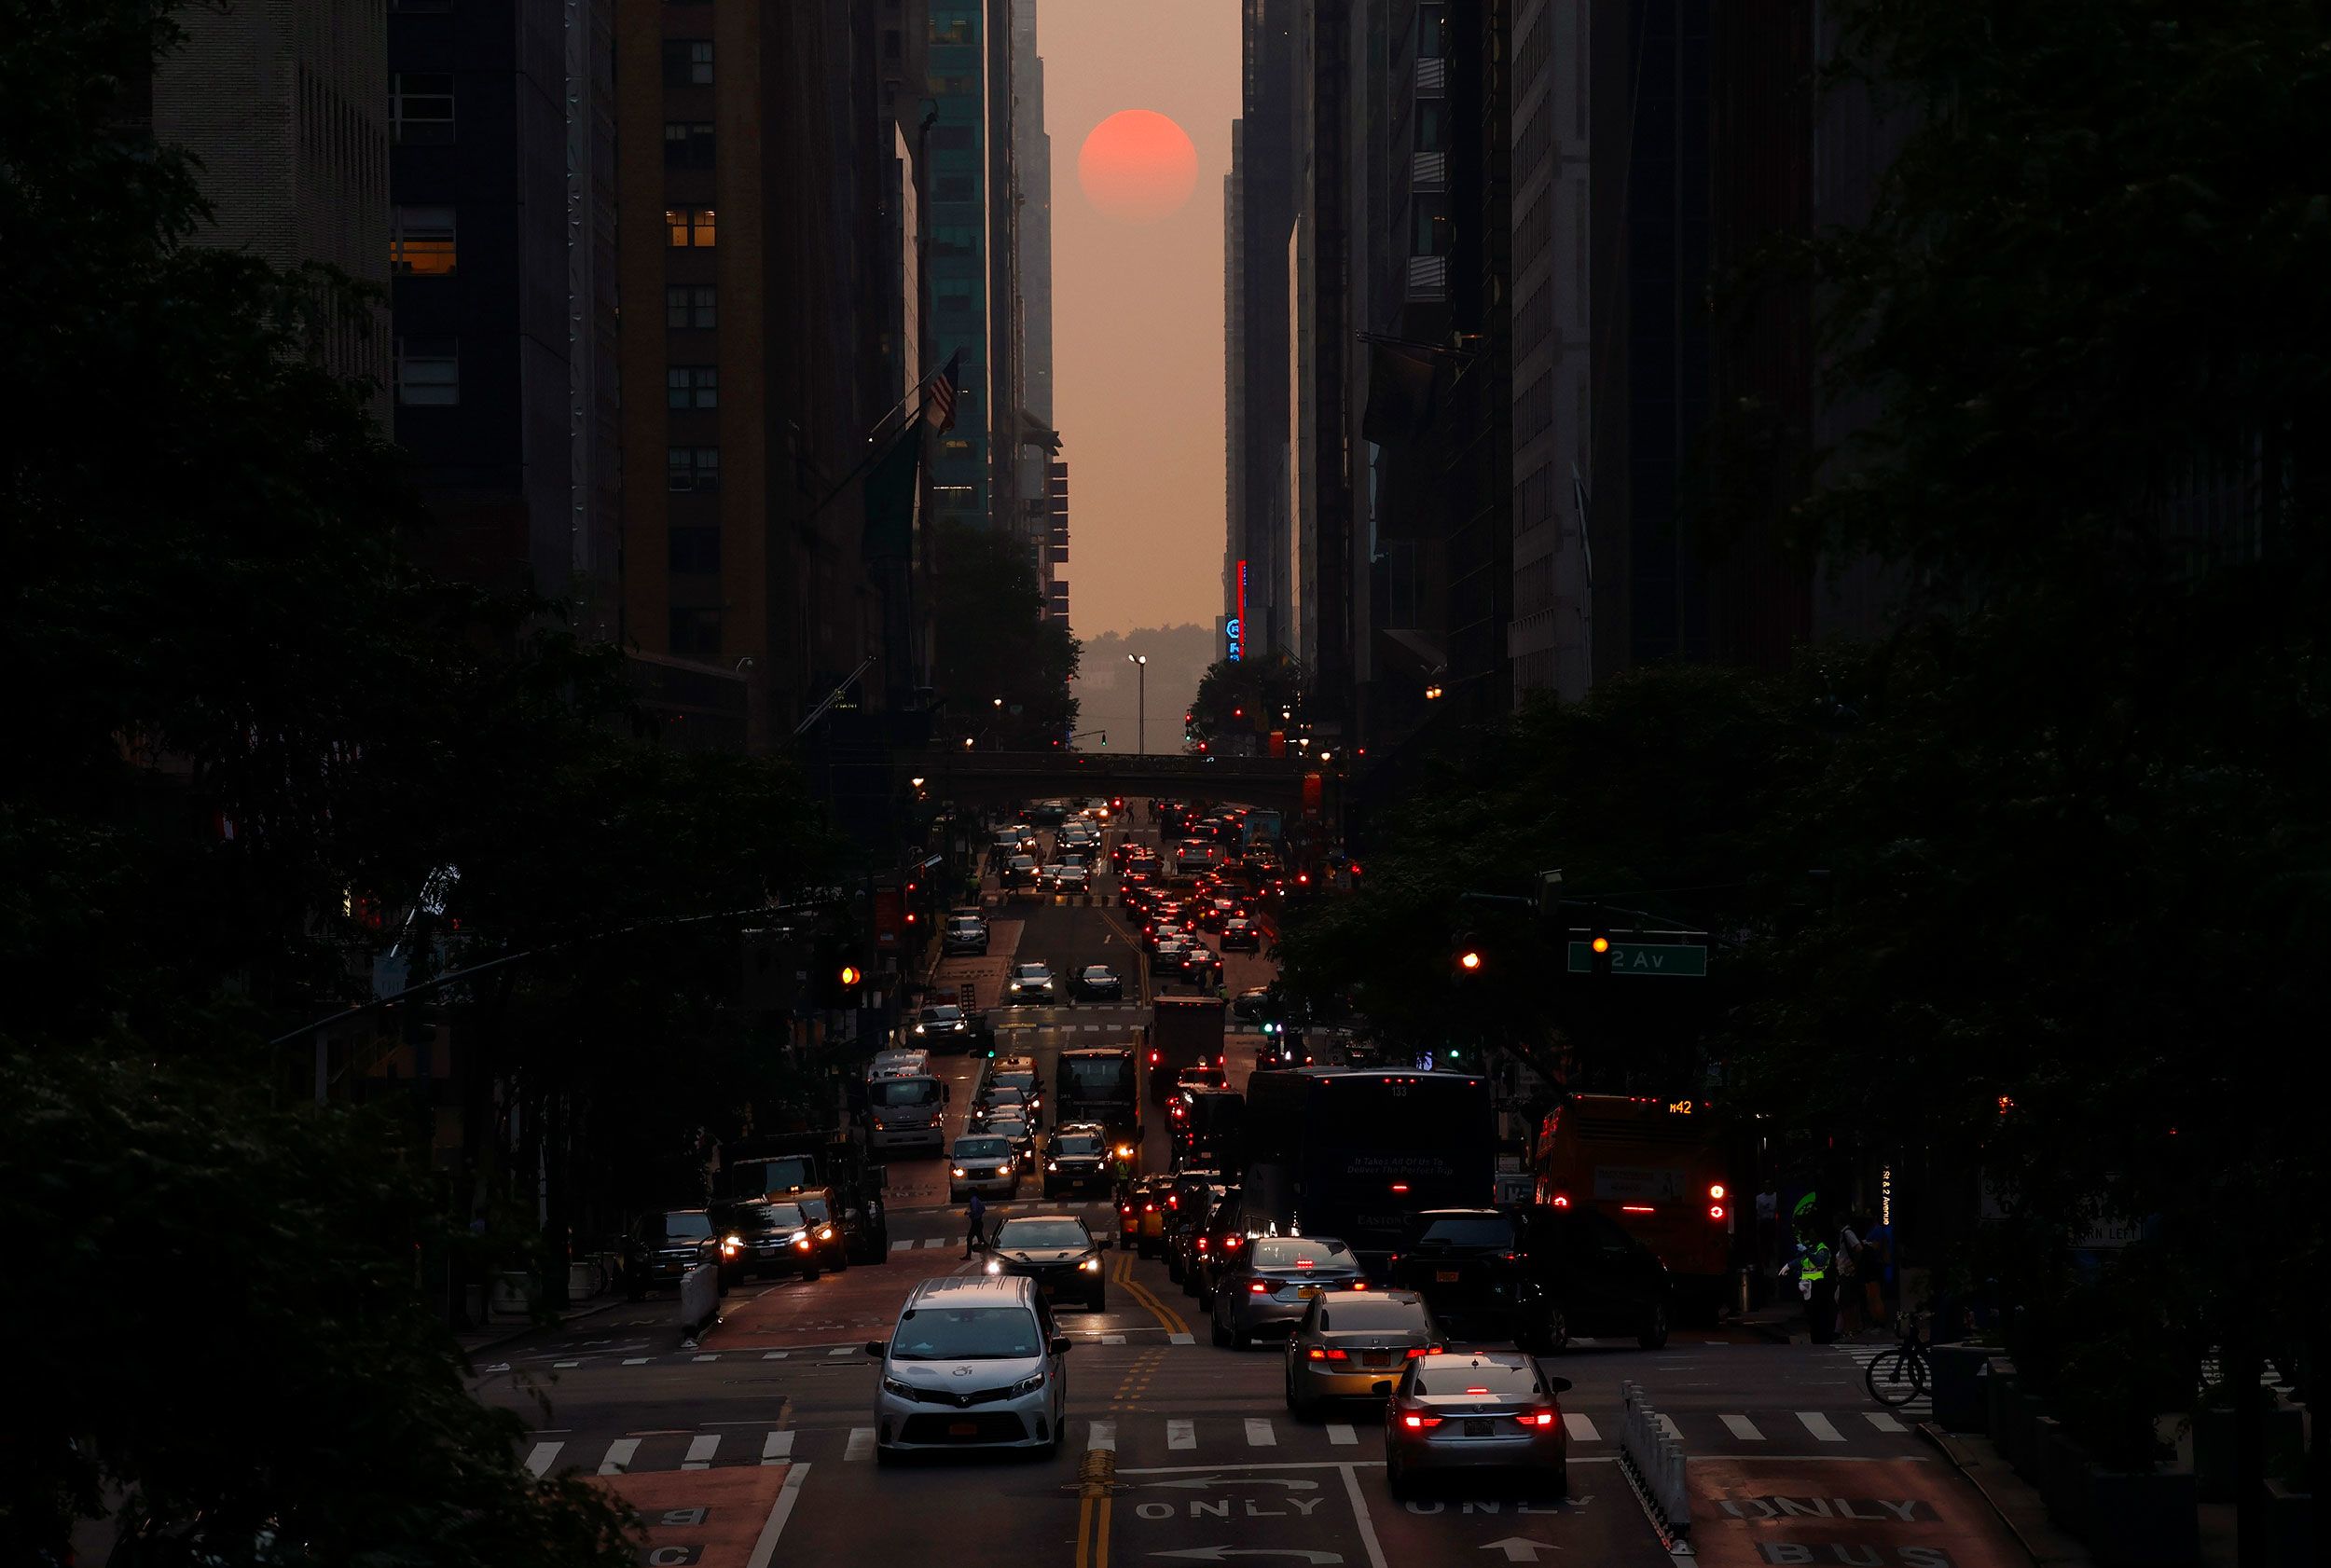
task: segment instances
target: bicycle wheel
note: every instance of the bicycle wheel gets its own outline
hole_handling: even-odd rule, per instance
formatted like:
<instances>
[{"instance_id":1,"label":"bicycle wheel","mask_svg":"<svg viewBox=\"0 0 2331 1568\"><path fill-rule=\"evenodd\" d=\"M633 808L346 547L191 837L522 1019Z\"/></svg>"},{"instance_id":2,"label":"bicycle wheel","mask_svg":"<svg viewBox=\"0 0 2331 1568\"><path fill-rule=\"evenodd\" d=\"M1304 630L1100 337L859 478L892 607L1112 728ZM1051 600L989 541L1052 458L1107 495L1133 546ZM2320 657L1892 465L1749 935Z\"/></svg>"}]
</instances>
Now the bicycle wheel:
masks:
<instances>
[{"instance_id":1,"label":"bicycle wheel","mask_svg":"<svg viewBox=\"0 0 2331 1568\"><path fill-rule=\"evenodd\" d=\"M1870 1396L1879 1404L1891 1408L1904 1406L1926 1391L1923 1359L1908 1347L1898 1346L1880 1353L1869 1361L1866 1375L1866 1384Z\"/></svg>"}]
</instances>

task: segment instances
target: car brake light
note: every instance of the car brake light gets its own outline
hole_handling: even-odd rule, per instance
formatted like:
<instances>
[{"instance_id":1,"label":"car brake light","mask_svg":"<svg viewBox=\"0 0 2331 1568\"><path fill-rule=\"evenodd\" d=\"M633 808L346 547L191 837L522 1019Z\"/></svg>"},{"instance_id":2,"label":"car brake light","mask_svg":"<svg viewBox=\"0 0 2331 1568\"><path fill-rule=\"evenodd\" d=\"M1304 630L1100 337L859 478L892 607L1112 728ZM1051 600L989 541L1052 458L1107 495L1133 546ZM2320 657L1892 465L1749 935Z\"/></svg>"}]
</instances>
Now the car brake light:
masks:
<instances>
[{"instance_id":1,"label":"car brake light","mask_svg":"<svg viewBox=\"0 0 2331 1568\"><path fill-rule=\"evenodd\" d=\"M1310 1360L1323 1360L1341 1361L1349 1359L1348 1353L1340 1348L1328 1348L1313 1347L1307 1352Z\"/></svg>"},{"instance_id":2,"label":"car brake light","mask_svg":"<svg viewBox=\"0 0 2331 1568\"><path fill-rule=\"evenodd\" d=\"M1410 1190L1409 1184L1402 1182L1396 1182L1391 1184L1390 1190L1396 1193L1407 1193Z\"/></svg>"},{"instance_id":3,"label":"car brake light","mask_svg":"<svg viewBox=\"0 0 2331 1568\"><path fill-rule=\"evenodd\" d=\"M1526 1427L1545 1427L1552 1424L1554 1417L1553 1411L1550 1410L1539 1410L1520 1413L1515 1418L1520 1424Z\"/></svg>"},{"instance_id":4,"label":"car brake light","mask_svg":"<svg viewBox=\"0 0 2331 1568\"><path fill-rule=\"evenodd\" d=\"M1651 1205L1621 1204L1622 1212L1633 1214L1649 1214L1655 1212Z\"/></svg>"},{"instance_id":5,"label":"car brake light","mask_svg":"<svg viewBox=\"0 0 2331 1568\"><path fill-rule=\"evenodd\" d=\"M1227 1248L1234 1248L1241 1245L1242 1238L1236 1235L1232 1235L1225 1238L1223 1245Z\"/></svg>"},{"instance_id":6,"label":"car brake light","mask_svg":"<svg viewBox=\"0 0 2331 1568\"><path fill-rule=\"evenodd\" d=\"M1467 1395L1480 1395L1486 1396L1490 1391L1484 1386L1469 1386L1463 1392Z\"/></svg>"},{"instance_id":7,"label":"car brake light","mask_svg":"<svg viewBox=\"0 0 2331 1568\"><path fill-rule=\"evenodd\" d=\"M1156 1212L1157 1206L1154 1203L1145 1203L1143 1208L1145 1213Z\"/></svg>"},{"instance_id":8,"label":"car brake light","mask_svg":"<svg viewBox=\"0 0 2331 1568\"><path fill-rule=\"evenodd\" d=\"M1363 1279L1352 1281L1348 1288L1357 1291L1363 1291L1369 1288L1368 1282Z\"/></svg>"},{"instance_id":9,"label":"car brake light","mask_svg":"<svg viewBox=\"0 0 2331 1568\"><path fill-rule=\"evenodd\" d=\"M1408 1347L1404 1353L1404 1359L1416 1359L1432 1353L1439 1347L1428 1346Z\"/></svg>"},{"instance_id":10,"label":"car brake light","mask_svg":"<svg viewBox=\"0 0 2331 1568\"><path fill-rule=\"evenodd\" d=\"M1202 1252L1207 1250L1208 1245L1207 1239L1204 1237L1197 1237L1194 1244L1196 1250Z\"/></svg>"},{"instance_id":11,"label":"car brake light","mask_svg":"<svg viewBox=\"0 0 2331 1568\"><path fill-rule=\"evenodd\" d=\"M1307 1259L1300 1259L1295 1265L1300 1269L1312 1269L1315 1265L1314 1260Z\"/></svg>"},{"instance_id":12,"label":"car brake light","mask_svg":"<svg viewBox=\"0 0 2331 1568\"><path fill-rule=\"evenodd\" d=\"M1248 1288L1251 1294L1268 1294L1270 1287L1266 1283L1259 1280L1250 1282Z\"/></svg>"},{"instance_id":13,"label":"car brake light","mask_svg":"<svg viewBox=\"0 0 2331 1568\"><path fill-rule=\"evenodd\" d=\"M1553 1206L1563 1208L1570 1207L1569 1201L1566 1195L1557 1193L1552 1200Z\"/></svg>"},{"instance_id":14,"label":"car brake light","mask_svg":"<svg viewBox=\"0 0 2331 1568\"><path fill-rule=\"evenodd\" d=\"M1405 1428L1413 1430L1429 1429L1441 1424L1443 1418L1416 1414L1404 1414L1401 1418L1402 1424Z\"/></svg>"}]
</instances>

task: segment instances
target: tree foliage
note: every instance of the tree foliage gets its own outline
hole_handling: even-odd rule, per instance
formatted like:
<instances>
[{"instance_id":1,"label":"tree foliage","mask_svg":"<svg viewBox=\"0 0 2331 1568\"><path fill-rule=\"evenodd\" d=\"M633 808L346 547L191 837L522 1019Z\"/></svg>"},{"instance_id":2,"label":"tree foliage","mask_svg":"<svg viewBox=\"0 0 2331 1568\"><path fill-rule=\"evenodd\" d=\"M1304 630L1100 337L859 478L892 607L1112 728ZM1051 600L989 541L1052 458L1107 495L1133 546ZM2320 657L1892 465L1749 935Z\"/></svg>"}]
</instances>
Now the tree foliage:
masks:
<instances>
[{"instance_id":1,"label":"tree foliage","mask_svg":"<svg viewBox=\"0 0 2331 1568\"><path fill-rule=\"evenodd\" d=\"M1206 670L1192 704L1195 737L1209 741L1230 735L1253 735L1290 726L1281 715L1299 715L1304 672L1301 663L1283 650L1273 650L1254 657L1217 661Z\"/></svg>"},{"instance_id":2,"label":"tree foliage","mask_svg":"<svg viewBox=\"0 0 2331 1568\"><path fill-rule=\"evenodd\" d=\"M937 533L937 608L935 677L945 700L950 737L990 736L986 744L1015 750L1041 750L1062 744L1075 729L1079 707L1068 685L1079 667L1081 649L1065 622L1044 619L1041 591L1027 551L1000 532L962 525L944 527Z\"/></svg>"}]
</instances>

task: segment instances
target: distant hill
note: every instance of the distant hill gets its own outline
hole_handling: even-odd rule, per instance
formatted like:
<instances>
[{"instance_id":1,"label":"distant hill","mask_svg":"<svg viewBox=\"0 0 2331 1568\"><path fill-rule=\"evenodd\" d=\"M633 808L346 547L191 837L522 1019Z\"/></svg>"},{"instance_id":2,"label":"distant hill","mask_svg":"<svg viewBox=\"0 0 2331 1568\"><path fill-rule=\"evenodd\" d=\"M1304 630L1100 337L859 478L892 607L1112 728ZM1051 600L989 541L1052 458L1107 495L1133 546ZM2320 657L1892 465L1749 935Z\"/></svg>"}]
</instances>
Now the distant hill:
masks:
<instances>
[{"instance_id":1,"label":"distant hill","mask_svg":"<svg viewBox=\"0 0 2331 1568\"><path fill-rule=\"evenodd\" d=\"M1126 656L1136 653L1148 654L1147 681L1148 741L1151 751L1178 752L1182 749L1182 716L1194 697L1201 678L1218 654L1213 626L1191 624L1085 638L1073 692L1080 701L1079 730L1108 732L1107 750L1130 751L1137 749L1137 671ZM1088 736L1076 743L1079 750L1104 750L1098 736Z\"/></svg>"}]
</instances>

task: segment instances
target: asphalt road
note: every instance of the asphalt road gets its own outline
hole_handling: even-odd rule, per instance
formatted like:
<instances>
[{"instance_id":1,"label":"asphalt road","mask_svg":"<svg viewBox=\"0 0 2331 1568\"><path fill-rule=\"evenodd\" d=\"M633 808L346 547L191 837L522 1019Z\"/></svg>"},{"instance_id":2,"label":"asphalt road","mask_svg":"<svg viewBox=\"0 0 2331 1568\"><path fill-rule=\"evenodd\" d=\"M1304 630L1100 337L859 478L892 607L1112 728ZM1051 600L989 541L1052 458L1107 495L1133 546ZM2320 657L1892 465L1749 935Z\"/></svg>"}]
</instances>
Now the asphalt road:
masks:
<instances>
[{"instance_id":1,"label":"asphalt road","mask_svg":"<svg viewBox=\"0 0 2331 1568\"><path fill-rule=\"evenodd\" d=\"M1154 1568L1248 1557L1322 1568L1383 1568L1419 1561L1656 1566L1670 1557L1617 1462L1622 1381L1641 1384L1688 1454L1696 1555L1711 1568L1809 1564L1853 1568L1961 1568L2024 1561L1978 1494L1910 1429L1924 1412L1878 1410L1862 1394L1860 1359L1873 1347L1775 1345L1739 1329L1679 1332L1662 1352L1582 1341L1546 1366L1576 1385L1561 1401L1571 1457L1567 1497L1532 1496L1494 1479L1396 1503L1385 1486L1380 1404L1299 1421L1284 1408L1281 1352L1216 1349L1161 1263L1111 1250L1106 1311L1060 1314L1070 1338L1068 1441L1052 1460L946 1455L947 1462L876 1469L871 1448L875 1365L862 1344L887 1335L912 1282L971 1270L935 1161L892 1164L892 1251L883 1263L736 1290L702 1341L683 1341L669 1297L617 1305L482 1355L476 1395L525 1416L524 1457L537 1471L577 1469L623 1492L648 1524L649 1563L763 1568L775 1561L893 1568L1107 1568L1111 1561ZM1103 891L1097 903L1026 905L1020 921L1000 921L990 957L1040 956L1062 974L1078 962L1127 963L1127 938ZM1028 1010L1000 1039L1034 1052L1043 1071L1062 1046L1128 1038L1146 1012L1136 1001L1123 1007ZM1108 1203L1051 1204L1023 1197L1000 1212L1070 1208L1110 1234ZM968 1103L974 1063L948 1057L958 1117ZM1163 1129L1151 1129L1148 1165L1163 1169ZM1252 1058L1233 1044L1234 1074Z\"/></svg>"}]
</instances>

